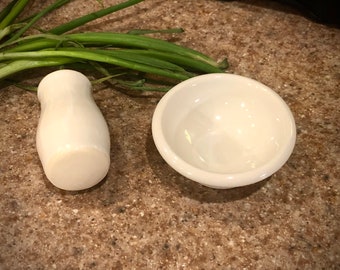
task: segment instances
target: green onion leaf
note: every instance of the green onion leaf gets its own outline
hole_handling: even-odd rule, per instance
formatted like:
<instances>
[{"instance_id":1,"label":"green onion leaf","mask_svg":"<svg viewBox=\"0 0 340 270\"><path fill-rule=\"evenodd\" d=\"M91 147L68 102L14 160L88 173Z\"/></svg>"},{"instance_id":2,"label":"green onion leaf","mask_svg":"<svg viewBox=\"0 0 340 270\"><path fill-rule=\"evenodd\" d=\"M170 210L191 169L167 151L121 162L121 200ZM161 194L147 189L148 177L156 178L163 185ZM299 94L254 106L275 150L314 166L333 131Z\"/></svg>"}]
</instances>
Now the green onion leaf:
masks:
<instances>
[{"instance_id":1,"label":"green onion leaf","mask_svg":"<svg viewBox=\"0 0 340 270\"><path fill-rule=\"evenodd\" d=\"M7 14L1 21L0 24L0 30L5 28L6 27L13 22L16 18L23 10L29 1L30 0L18 0L13 6Z\"/></svg>"},{"instance_id":2,"label":"green onion leaf","mask_svg":"<svg viewBox=\"0 0 340 270\"><path fill-rule=\"evenodd\" d=\"M62 34L74 29L87 23L117 11L136 4L141 2L144 0L130 0L125 2L94 12L76 19L52 29L51 29L47 32L54 34Z\"/></svg>"},{"instance_id":3,"label":"green onion leaf","mask_svg":"<svg viewBox=\"0 0 340 270\"><path fill-rule=\"evenodd\" d=\"M60 7L69 2L71 1L69 0L58 0L37 14L22 28L13 36L5 43L15 40L24 34L31 26L48 13Z\"/></svg>"}]
</instances>

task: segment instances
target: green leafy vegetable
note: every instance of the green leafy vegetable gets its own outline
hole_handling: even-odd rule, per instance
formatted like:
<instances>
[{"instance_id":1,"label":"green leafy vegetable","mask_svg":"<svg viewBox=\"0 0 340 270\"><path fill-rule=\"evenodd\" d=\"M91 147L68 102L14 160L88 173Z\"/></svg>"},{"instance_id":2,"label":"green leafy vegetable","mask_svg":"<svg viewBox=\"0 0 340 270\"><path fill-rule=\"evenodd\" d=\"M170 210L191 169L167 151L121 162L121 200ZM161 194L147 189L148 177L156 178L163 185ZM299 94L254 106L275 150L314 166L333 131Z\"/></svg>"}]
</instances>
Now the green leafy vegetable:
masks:
<instances>
[{"instance_id":1,"label":"green leafy vegetable","mask_svg":"<svg viewBox=\"0 0 340 270\"><path fill-rule=\"evenodd\" d=\"M105 8L75 19L51 29L43 29L41 33L26 35L27 30L31 29L38 20L47 14L69 3L72 0L57 0L37 13L19 21L18 17L24 10L30 0L12 0L0 13L0 81L6 80L12 82L18 72L35 68L48 67L67 67L79 69L91 69L102 75L96 82L100 82L108 80L126 88L132 89L165 91L169 89L168 82L175 83L203 73L223 72L229 66L226 60L219 63L206 55L195 50L160 39L144 36L151 33L180 33L184 31L180 28L151 30L134 29L126 33L106 32L89 32L81 33L77 32L67 33L89 22L139 3L144 0L130 0ZM16 81L15 85L23 85Z\"/></svg>"}]
</instances>

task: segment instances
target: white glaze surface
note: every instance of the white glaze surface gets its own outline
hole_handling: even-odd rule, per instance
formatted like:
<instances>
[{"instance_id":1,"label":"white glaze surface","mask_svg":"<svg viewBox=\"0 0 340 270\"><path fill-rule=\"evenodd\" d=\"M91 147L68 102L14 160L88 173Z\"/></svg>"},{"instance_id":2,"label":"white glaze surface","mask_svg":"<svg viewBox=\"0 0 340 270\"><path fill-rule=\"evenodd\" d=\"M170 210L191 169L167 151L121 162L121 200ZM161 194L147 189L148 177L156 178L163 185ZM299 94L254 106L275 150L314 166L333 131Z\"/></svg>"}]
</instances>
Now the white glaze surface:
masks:
<instances>
[{"instance_id":1,"label":"white glaze surface","mask_svg":"<svg viewBox=\"0 0 340 270\"><path fill-rule=\"evenodd\" d=\"M294 147L296 134L294 119L287 105L273 90L258 82L241 76L228 74L211 74L192 78L176 86L164 96L157 106L154 114L152 131L156 146L163 157L175 170L187 177L208 186L219 188L228 188L250 184L261 180L271 175L283 165L289 157Z\"/></svg>"},{"instance_id":2,"label":"white glaze surface","mask_svg":"<svg viewBox=\"0 0 340 270\"><path fill-rule=\"evenodd\" d=\"M78 72L69 70L61 70L48 74L40 83L38 89L38 97L41 104L41 113L37 133L37 148L46 176L53 184L59 188L67 190L80 190L89 188L101 181L108 172L110 161L110 139L107 125L103 116L93 99L91 91L91 85L88 79L82 74Z\"/></svg>"}]
</instances>

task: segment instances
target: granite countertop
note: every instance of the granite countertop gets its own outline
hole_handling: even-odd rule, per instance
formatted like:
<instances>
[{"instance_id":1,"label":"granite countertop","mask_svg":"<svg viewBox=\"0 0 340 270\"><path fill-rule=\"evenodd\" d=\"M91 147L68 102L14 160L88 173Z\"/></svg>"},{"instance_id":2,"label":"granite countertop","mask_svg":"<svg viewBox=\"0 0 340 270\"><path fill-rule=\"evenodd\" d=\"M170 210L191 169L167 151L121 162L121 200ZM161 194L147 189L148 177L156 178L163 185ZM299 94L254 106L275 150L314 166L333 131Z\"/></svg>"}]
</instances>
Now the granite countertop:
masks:
<instances>
[{"instance_id":1,"label":"granite countertop","mask_svg":"<svg viewBox=\"0 0 340 270\"><path fill-rule=\"evenodd\" d=\"M162 160L153 143L150 128L152 114L162 93L128 94L102 84L95 87L94 96L108 123L111 135L111 165L108 175L101 184L89 190L80 192L66 192L53 187L45 177L35 147L35 137L40 109L36 94L13 87L3 87L0 91L0 180L0 269L245 269L340 269L340 245L339 238L340 120L339 106L340 86L340 29L317 23L290 8L271 1L164 0L148 0L143 3L91 24L82 30L104 30L125 31L132 28L159 28L182 27L187 31L183 34L162 36L170 40L204 52L217 59L227 56L231 65L228 72L251 77L271 87L288 103L295 117L297 128L297 143L291 158L280 170L268 179L250 186L228 190L216 190L204 187L179 175ZM40 23L51 26L100 7L97 1L76 0L66 9L61 9ZM37 83L43 74L42 70L19 76ZM37 0L30 10L36 10L40 4ZM103 3L114 3L120 1L108 0Z\"/></svg>"}]
</instances>

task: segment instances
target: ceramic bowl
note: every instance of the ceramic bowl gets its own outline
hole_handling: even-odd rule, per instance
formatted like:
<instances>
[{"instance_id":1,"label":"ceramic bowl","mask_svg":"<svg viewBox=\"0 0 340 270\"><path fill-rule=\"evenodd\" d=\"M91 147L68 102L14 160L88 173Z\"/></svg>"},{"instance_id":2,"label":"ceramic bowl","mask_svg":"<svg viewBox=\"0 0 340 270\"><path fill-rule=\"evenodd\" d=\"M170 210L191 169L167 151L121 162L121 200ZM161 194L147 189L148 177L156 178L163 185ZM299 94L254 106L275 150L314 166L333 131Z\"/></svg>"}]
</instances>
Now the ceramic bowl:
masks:
<instances>
[{"instance_id":1,"label":"ceramic bowl","mask_svg":"<svg viewBox=\"0 0 340 270\"><path fill-rule=\"evenodd\" d=\"M282 98L273 90L259 82L243 76L221 73L197 76L180 83L163 96L157 105L152 120L152 135L156 146L160 154L169 165L179 173L187 178L209 187L222 189L248 185L262 180L270 176L283 166L291 154L295 145L296 133L295 121L289 108Z\"/></svg>"}]
</instances>

